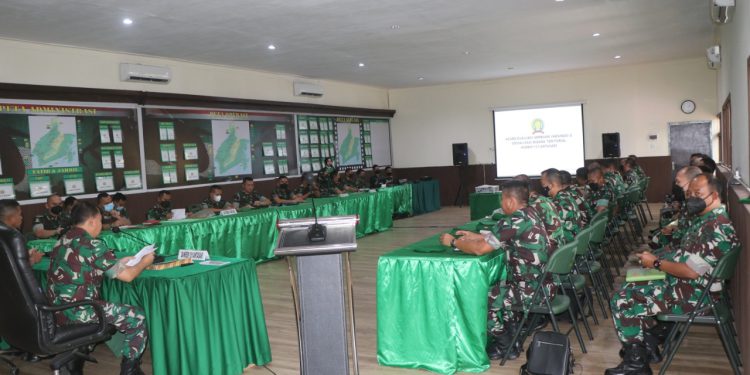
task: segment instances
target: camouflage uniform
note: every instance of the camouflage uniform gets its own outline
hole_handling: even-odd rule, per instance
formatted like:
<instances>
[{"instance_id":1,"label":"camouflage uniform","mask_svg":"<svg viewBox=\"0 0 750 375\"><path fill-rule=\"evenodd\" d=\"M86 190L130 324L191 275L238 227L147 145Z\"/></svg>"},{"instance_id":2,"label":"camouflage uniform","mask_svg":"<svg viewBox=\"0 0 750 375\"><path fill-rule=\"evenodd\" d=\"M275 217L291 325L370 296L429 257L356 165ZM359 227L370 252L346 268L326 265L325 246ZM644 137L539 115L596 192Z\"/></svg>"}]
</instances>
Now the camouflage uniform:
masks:
<instances>
[{"instance_id":1,"label":"camouflage uniform","mask_svg":"<svg viewBox=\"0 0 750 375\"><path fill-rule=\"evenodd\" d=\"M705 270L697 280L678 278L668 274L665 280L631 283L627 283L612 297L611 304L615 328L622 343L638 343L644 341L643 331L656 325L655 316L660 313L669 313L682 314L692 312L702 291L706 289L711 272L725 253L740 246L737 236L724 207L722 206L693 219L690 227L678 248L665 254L664 260L702 265Z\"/></svg>"},{"instance_id":2,"label":"camouflage uniform","mask_svg":"<svg viewBox=\"0 0 750 375\"><path fill-rule=\"evenodd\" d=\"M102 301L100 290L104 277L114 278L118 276L112 271L118 260L112 251L108 250L103 242L93 238L84 230L75 226L59 239L51 254L51 263L47 273L47 298L54 304L62 304L86 300L90 300L103 307L105 320L125 335L126 344L121 354L129 359L137 359L143 354L147 341L147 334L143 310L139 307ZM56 315L59 324L88 323L97 321L93 308L87 306L72 309L68 309Z\"/></svg>"},{"instance_id":3,"label":"camouflage uniform","mask_svg":"<svg viewBox=\"0 0 750 375\"><path fill-rule=\"evenodd\" d=\"M337 189L342 193L346 193L346 184L342 181L340 179L338 183L332 182L332 194L336 194L336 191L333 189Z\"/></svg>"},{"instance_id":4,"label":"camouflage uniform","mask_svg":"<svg viewBox=\"0 0 750 375\"><path fill-rule=\"evenodd\" d=\"M616 201L616 197L615 193L614 188L609 181L605 181L604 185L599 186L598 190L592 190L589 196L589 203L591 207L595 210L597 206L597 202L601 200L607 200L610 204Z\"/></svg>"},{"instance_id":5,"label":"camouflage uniform","mask_svg":"<svg viewBox=\"0 0 750 375\"><path fill-rule=\"evenodd\" d=\"M609 182L614 189L615 196L619 196L624 193L626 187L624 181L619 173L613 172L606 172L604 175L604 179Z\"/></svg>"},{"instance_id":6,"label":"camouflage uniform","mask_svg":"<svg viewBox=\"0 0 750 375\"><path fill-rule=\"evenodd\" d=\"M583 194L579 191L575 185L569 185L563 190L571 196L572 196L577 205L578 208L582 226L585 226L589 221L591 217L590 212L592 211L590 206Z\"/></svg>"},{"instance_id":7,"label":"camouflage uniform","mask_svg":"<svg viewBox=\"0 0 750 375\"><path fill-rule=\"evenodd\" d=\"M639 177L643 179L647 177L641 166L637 165L633 168L635 170Z\"/></svg>"},{"instance_id":8,"label":"camouflage uniform","mask_svg":"<svg viewBox=\"0 0 750 375\"><path fill-rule=\"evenodd\" d=\"M549 249L550 253L555 250L557 246L565 244L565 236L561 221L556 208L553 202L549 198L535 194L530 196L528 204L530 207L534 208L537 214L543 223L547 234L550 240L550 244Z\"/></svg>"},{"instance_id":9,"label":"camouflage uniform","mask_svg":"<svg viewBox=\"0 0 750 375\"><path fill-rule=\"evenodd\" d=\"M222 199L217 202L211 198L209 197L204 199L201 203L202 210L203 209L222 209L226 208L227 204L227 202L226 201Z\"/></svg>"},{"instance_id":10,"label":"camouflage uniform","mask_svg":"<svg viewBox=\"0 0 750 375\"><path fill-rule=\"evenodd\" d=\"M286 188L282 188L277 186L277 188L272 191L272 198L274 199L278 198L284 200L292 200L294 197L292 192L288 187Z\"/></svg>"},{"instance_id":11,"label":"camouflage uniform","mask_svg":"<svg viewBox=\"0 0 750 375\"><path fill-rule=\"evenodd\" d=\"M60 226L66 231L73 225L72 220L71 213L63 211L59 216Z\"/></svg>"},{"instance_id":12,"label":"camouflage uniform","mask_svg":"<svg viewBox=\"0 0 750 375\"><path fill-rule=\"evenodd\" d=\"M582 227L582 215L574 198L570 193L564 190L560 190L555 196L553 200L557 209L562 222L562 226L564 231L565 243L567 243L573 240Z\"/></svg>"},{"instance_id":13,"label":"camouflage uniform","mask_svg":"<svg viewBox=\"0 0 750 375\"><path fill-rule=\"evenodd\" d=\"M241 190L234 195L233 199L233 203L237 203L239 207L253 206L256 201L261 201L266 198L261 194L254 190L250 193L245 193L247 192Z\"/></svg>"},{"instance_id":14,"label":"camouflage uniform","mask_svg":"<svg viewBox=\"0 0 750 375\"><path fill-rule=\"evenodd\" d=\"M35 229L40 226L45 230L55 230L62 226L62 215L57 216L53 215L48 211L43 214L35 216L31 227Z\"/></svg>"},{"instance_id":15,"label":"camouflage uniform","mask_svg":"<svg viewBox=\"0 0 750 375\"><path fill-rule=\"evenodd\" d=\"M300 184L293 192L295 196L297 195L301 196L308 195L314 195L314 188L311 184L304 185Z\"/></svg>"},{"instance_id":16,"label":"camouflage uniform","mask_svg":"<svg viewBox=\"0 0 750 375\"><path fill-rule=\"evenodd\" d=\"M369 187L364 177L357 177L353 186L357 188L358 189L366 189Z\"/></svg>"},{"instance_id":17,"label":"camouflage uniform","mask_svg":"<svg viewBox=\"0 0 750 375\"><path fill-rule=\"evenodd\" d=\"M370 188L378 188L383 184L385 183L385 179L382 174L372 174L374 175L370 177Z\"/></svg>"},{"instance_id":18,"label":"camouflage uniform","mask_svg":"<svg viewBox=\"0 0 750 375\"><path fill-rule=\"evenodd\" d=\"M170 207L164 208L160 203L158 203L147 211L147 220L166 220L168 215L171 211Z\"/></svg>"},{"instance_id":19,"label":"camouflage uniform","mask_svg":"<svg viewBox=\"0 0 750 375\"><path fill-rule=\"evenodd\" d=\"M547 261L549 240L542 220L537 214L536 210L531 207L524 207L499 221L492 234L485 234L488 243L495 249L501 248L507 252L508 279L505 286L497 284L491 287L488 296L488 313L487 326L490 333L496 336L503 334L508 323L518 322L521 314L511 310L509 306L529 303L532 296L538 285L538 279L544 273L543 269ZM545 281L545 286L553 297L555 289L551 279Z\"/></svg>"},{"instance_id":20,"label":"camouflage uniform","mask_svg":"<svg viewBox=\"0 0 750 375\"><path fill-rule=\"evenodd\" d=\"M626 173L625 176L625 182L627 186L627 188L630 188L639 187L640 181L641 183L641 178L638 174L635 169L632 169Z\"/></svg>"}]
</instances>

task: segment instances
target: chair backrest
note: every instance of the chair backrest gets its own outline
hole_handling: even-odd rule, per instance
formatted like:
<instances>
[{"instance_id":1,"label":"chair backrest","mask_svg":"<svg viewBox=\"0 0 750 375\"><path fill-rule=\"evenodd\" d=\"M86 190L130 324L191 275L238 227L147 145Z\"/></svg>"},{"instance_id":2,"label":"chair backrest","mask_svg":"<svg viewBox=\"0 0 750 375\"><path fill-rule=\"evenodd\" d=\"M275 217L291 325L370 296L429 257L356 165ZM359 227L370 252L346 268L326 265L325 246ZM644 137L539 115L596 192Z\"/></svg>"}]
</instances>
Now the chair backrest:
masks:
<instances>
[{"instance_id":1,"label":"chair backrest","mask_svg":"<svg viewBox=\"0 0 750 375\"><path fill-rule=\"evenodd\" d=\"M589 249L589 244L591 237L593 228L590 226L585 229L579 232L575 239L576 245L575 255L582 256L586 255Z\"/></svg>"},{"instance_id":2,"label":"chair backrest","mask_svg":"<svg viewBox=\"0 0 750 375\"><path fill-rule=\"evenodd\" d=\"M740 247L732 250L722 256L719 261L716 267L713 271L712 276L719 280L723 281L728 280L732 278L735 272L738 259L741 249Z\"/></svg>"},{"instance_id":3,"label":"chair backrest","mask_svg":"<svg viewBox=\"0 0 750 375\"><path fill-rule=\"evenodd\" d=\"M568 275L572 270L575 258L576 250L578 243L577 238L572 241L560 247L555 251L553 253L548 260L545 271L553 274L562 275Z\"/></svg>"},{"instance_id":4,"label":"chair backrest","mask_svg":"<svg viewBox=\"0 0 750 375\"><path fill-rule=\"evenodd\" d=\"M592 223L596 221L604 218L607 217L609 209L605 209L605 210L598 212L591 218L591 221Z\"/></svg>"},{"instance_id":5,"label":"chair backrest","mask_svg":"<svg viewBox=\"0 0 750 375\"><path fill-rule=\"evenodd\" d=\"M0 285L0 300L4 305L0 310L0 335L12 346L25 351L35 353L44 353L40 346L42 334L40 327L40 322L44 321L46 327L52 331L47 333L51 336L54 335L54 322L51 314L45 314L41 320L36 305L46 305L47 301L36 279L30 266L24 238L22 234L16 230L0 224Z\"/></svg>"},{"instance_id":6,"label":"chair backrest","mask_svg":"<svg viewBox=\"0 0 750 375\"><path fill-rule=\"evenodd\" d=\"M591 232L590 242L598 244L604 241L605 234L606 230L607 221L605 220L604 215L598 219L594 221L590 224Z\"/></svg>"}]
</instances>

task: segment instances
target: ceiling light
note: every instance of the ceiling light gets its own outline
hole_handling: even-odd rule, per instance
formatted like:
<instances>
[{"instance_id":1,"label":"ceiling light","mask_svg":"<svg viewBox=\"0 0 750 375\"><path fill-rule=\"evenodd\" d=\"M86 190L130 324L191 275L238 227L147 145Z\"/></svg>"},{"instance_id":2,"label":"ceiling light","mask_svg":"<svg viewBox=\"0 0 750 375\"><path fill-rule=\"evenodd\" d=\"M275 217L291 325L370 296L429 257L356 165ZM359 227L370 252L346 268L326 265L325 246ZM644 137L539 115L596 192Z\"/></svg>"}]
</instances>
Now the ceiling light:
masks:
<instances>
[{"instance_id":1,"label":"ceiling light","mask_svg":"<svg viewBox=\"0 0 750 375\"><path fill-rule=\"evenodd\" d=\"M513 67L508 67L505 69L509 70L513 70L515 68Z\"/></svg>"},{"instance_id":2,"label":"ceiling light","mask_svg":"<svg viewBox=\"0 0 750 375\"><path fill-rule=\"evenodd\" d=\"M416 78L421 81L424 80L424 77L423 77L419 76L421 77Z\"/></svg>"},{"instance_id":3,"label":"ceiling light","mask_svg":"<svg viewBox=\"0 0 750 375\"><path fill-rule=\"evenodd\" d=\"M400 25L396 24L392 24L394 25L391 25L391 29L398 30L396 29L400 29Z\"/></svg>"},{"instance_id":4,"label":"ceiling light","mask_svg":"<svg viewBox=\"0 0 750 375\"><path fill-rule=\"evenodd\" d=\"M592 36L595 37L599 37L601 34L597 32L598 33L593 33Z\"/></svg>"},{"instance_id":5,"label":"ceiling light","mask_svg":"<svg viewBox=\"0 0 750 375\"><path fill-rule=\"evenodd\" d=\"M464 55L469 55L470 53L470 51L464 51Z\"/></svg>"},{"instance_id":6,"label":"ceiling light","mask_svg":"<svg viewBox=\"0 0 750 375\"><path fill-rule=\"evenodd\" d=\"M614 56L614 59L621 59L622 56L621 55L618 55Z\"/></svg>"},{"instance_id":7,"label":"ceiling light","mask_svg":"<svg viewBox=\"0 0 750 375\"><path fill-rule=\"evenodd\" d=\"M266 47L270 50L276 50L276 46L272 44L271 44Z\"/></svg>"},{"instance_id":8,"label":"ceiling light","mask_svg":"<svg viewBox=\"0 0 750 375\"><path fill-rule=\"evenodd\" d=\"M361 62L359 64L358 62L358 67L365 67L365 64Z\"/></svg>"},{"instance_id":9,"label":"ceiling light","mask_svg":"<svg viewBox=\"0 0 750 375\"><path fill-rule=\"evenodd\" d=\"M123 24L128 25L129 25L133 24L133 20L130 18L124 18L122 21Z\"/></svg>"},{"instance_id":10,"label":"ceiling light","mask_svg":"<svg viewBox=\"0 0 750 375\"><path fill-rule=\"evenodd\" d=\"M565 0L554 0L557 2L562 2Z\"/></svg>"}]
</instances>

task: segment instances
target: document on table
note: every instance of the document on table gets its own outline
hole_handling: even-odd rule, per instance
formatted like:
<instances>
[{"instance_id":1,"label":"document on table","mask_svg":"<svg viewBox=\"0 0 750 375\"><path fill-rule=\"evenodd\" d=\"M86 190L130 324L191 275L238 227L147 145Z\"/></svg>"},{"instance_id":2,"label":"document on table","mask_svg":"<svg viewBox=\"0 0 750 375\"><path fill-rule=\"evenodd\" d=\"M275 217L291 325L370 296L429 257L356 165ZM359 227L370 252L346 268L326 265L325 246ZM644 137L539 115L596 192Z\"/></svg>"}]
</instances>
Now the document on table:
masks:
<instances>
[{"instance_id":1,"label":"document on table","mask_svg":"<svg viewBox=\"0 0 750 375\"><path fill-rule=\"evenodd\" d=\"M156 246L153 244L144 247L130 260L126 263L126 265L131 267L137 265L141 261L143 257L154 252L156 250Z\"/></svg>"}]
</instances>

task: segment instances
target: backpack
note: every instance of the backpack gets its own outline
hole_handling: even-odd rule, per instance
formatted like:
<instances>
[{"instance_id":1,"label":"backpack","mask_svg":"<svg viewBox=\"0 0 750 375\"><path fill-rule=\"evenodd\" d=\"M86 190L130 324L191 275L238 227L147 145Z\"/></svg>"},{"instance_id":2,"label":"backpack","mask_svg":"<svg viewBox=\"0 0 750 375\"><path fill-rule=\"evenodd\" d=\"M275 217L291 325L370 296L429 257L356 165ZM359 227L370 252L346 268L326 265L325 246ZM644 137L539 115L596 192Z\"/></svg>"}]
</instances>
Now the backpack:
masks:
<instances>
[{"instance_id":1,"label":"backpack","mask_svg":"<svg viewBox=\"0 0 750 375\"><path fill-rule=\"evenodd\" d=\"M526 351L527 361L521 368L520 374L524 375L567 375L573 373L574 361L568 336L561 333L546 331L539 331L534 334L533 340Z\"/></svg>"}]
</instances>

